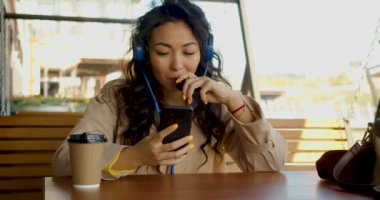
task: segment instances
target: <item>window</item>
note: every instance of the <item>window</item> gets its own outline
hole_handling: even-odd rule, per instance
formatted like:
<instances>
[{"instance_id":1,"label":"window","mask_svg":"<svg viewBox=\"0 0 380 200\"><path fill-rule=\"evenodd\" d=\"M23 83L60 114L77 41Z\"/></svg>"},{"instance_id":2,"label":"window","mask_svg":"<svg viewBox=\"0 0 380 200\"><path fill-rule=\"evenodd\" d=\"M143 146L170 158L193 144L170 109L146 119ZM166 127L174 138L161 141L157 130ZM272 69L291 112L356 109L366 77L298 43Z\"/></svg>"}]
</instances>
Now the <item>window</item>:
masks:
<instances>
[{"instance_id":1,"label":"window","mask_svg":"<svg viewBox=\"0 0 380 200\"><path fill-rule=\"evenodd\" d=\"M258 83L266 115L271 118L338 118L347 117L354 121L359 120L358 124L365 125L367 121L372 121L378 101L379 85L378 71L380 60L379 34L380 30L380 15L376 8L380 6L379 1L346 1L342 0L334 1L323 0L319 1L301 1L297 0L277 1L268 1L252 0L247 2L248 15L252 39ZM369 79L375 87L371 89ZM372 55L367 61L368 54ZM370 69L368 75L366 68Z\"/></svg>"},{"instance_id":2,"label":"window","mask_svg":"<svg viewBox=\"0 0 380 200\"><path fill-rule=\"evenodd\" d=\"M25 110L30 111L83 111L89 98L93 97L107 81L117 78L121 75L119 61L128 50L130 34L134 23L103 23L51 20L26 19L7 20L16 24L17 38L20 42L20 46L11 48L13 55L17 55L12 61L12 84L11 89L13 103L12 108L13 112ZM230 81L234 89L241 89L243 75L246 64L238 7L237 3L205 2L195 2L203 8L211 24L214 37L214 49L222 54L224 70L224 74ZM69 1L63 0L57 1L35 0L37 1L20 0L13 2L16 9L7 13L17 13L37 15L102 18L129 19L135 19L151 8L152 4L160 1L139 0L116 0L111 2L103 1Z\"/></svg>"}]
</instances>

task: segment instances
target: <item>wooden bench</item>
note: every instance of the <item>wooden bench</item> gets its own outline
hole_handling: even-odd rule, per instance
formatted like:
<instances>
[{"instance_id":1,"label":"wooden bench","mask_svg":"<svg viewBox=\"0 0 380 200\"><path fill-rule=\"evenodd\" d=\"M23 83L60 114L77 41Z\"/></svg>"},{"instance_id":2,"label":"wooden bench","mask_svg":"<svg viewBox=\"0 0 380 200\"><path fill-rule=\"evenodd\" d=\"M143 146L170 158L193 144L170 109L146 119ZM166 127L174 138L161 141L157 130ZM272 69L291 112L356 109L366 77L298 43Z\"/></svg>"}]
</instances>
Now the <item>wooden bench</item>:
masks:
<instances>
[{"instance_id":1,"label":"wooden bench","mask_svg":"<svg viewBox=\"0 0 380 200\"><path fill-rule=\"evenodd\" d=\"M282 134L288 143L288 159L286 163L286 170L315 170L315 163L321 156L325 152L329 150L342 149L347 149L351 145L350 136L347 136L346 126L343 120L333 119L269 119L270 122L277 131Z\"/></svg>"},{"instance_id":2,"label":"wooden bench","mask_svg":"<svg viewBox=\"0 0 380 200\"><path fill-rule=\"evenodd\" d=\"M43 186L42 177L47 176L52 176L51 159L53 154L56 149L66 137L69 132L83 114L84 113L57 113L25 112L15 116L5 117L0 117L0 199L41 199ZM311 170L315 169L315 162L325 151L335 149L347 149L349 145L346 134L344 122L336 120L283 119L268 119L275 129L281 133L288 142L288 159L286 163L286 170ZM229 169L230 172L240 171L232 161L228 159Z\"/></svg>"},{"instance_id":3,"label":"wooden bench","mask_svg":"<svg viewBox=\"0 0 380 200\"><path fill-rule=\"evenodd\" d=\"M57 148L66 137L70 131L82 115L82 113L19 113L18 115L12 116L0 116L0 199L43 199L42 188L43 190L43 177L53 175L51 165L51 161L53 154Z\"/></svg>"},{"instance_id":4,"label":"wooden bench","mask_svg":"<svg viewBox=\"0 0 380 200\"><path fill-rule=\"evenodd\" d=\"M267 119L277 131L284 137L288 144L288 157L285 166L285 170L316 170L315 163L321 156L325 152L329 150L342 149L348 149L352 144L351 138L347 136L346 126L343 120L329 119ZM240 171L230 157L228 160L229 171L236 172Z\"/></svg>"}]
</instances>

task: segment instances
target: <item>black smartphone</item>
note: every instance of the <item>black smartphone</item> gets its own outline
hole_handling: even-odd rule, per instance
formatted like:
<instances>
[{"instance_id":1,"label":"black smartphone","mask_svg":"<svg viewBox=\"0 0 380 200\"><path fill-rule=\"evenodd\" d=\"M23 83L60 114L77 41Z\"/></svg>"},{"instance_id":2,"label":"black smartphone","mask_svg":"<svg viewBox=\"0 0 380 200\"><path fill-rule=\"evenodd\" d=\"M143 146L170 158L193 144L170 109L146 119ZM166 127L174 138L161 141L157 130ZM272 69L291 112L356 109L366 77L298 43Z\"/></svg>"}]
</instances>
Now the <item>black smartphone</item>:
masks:
<instances>
[{"instance_id":1,"label":"black smartphone","mask_svg":"<svg viewBox=\"0 0 380 200\"><path fill-rule=\"evenodd\" d=\"M163 105L161 109L160 119L160 123L158 129L159 131L166 128L171 125L176 123L178 124L178 128L172 133L167 136L163 139L163 143L169 143L189 135L190 134L193 115L193 107L189 106L181 106Z\"/></svg>"}]
</instances>

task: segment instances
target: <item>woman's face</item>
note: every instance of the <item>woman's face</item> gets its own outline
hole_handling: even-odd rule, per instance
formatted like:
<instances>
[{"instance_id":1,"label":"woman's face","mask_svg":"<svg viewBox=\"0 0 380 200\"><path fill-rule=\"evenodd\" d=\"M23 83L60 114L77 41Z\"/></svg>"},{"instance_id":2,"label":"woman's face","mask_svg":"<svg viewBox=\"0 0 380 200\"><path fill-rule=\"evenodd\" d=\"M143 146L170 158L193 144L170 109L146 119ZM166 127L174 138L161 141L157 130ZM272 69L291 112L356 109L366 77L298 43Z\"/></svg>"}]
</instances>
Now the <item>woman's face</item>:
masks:
<instances>
[{"instance_id":1,"label":"woman's face","mask_svg":"<svg viewBox=\"0 0 380 200\"><path fill-rule=\"evenodd\" d=\"M201 57L199 44L196 38L187 24L181 21L174 22L167 22L153 29L149 43L149 51L153 74L158 81L164 94L164 95L174 91L176 91L175 83L178 77L188 72L195 73Z\"/></svg>"}]
</instances>

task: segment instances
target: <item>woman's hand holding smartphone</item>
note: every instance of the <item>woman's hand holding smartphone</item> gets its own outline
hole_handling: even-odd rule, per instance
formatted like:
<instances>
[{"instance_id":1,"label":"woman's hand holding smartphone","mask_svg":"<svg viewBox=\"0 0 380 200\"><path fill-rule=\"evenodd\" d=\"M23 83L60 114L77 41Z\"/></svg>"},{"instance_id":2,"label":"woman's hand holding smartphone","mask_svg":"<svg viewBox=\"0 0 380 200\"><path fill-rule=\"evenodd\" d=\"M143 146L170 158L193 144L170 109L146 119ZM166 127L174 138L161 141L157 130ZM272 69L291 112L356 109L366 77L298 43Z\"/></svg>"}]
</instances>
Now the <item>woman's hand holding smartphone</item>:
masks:
<instances>
[{"instance_id":1,"label":"woman's hand holding smartphone","mask_svg":"<svg viewBox=\"0 0 380 200\"><path fill-rule=\"evenodd\" d=\"M158 130L162 130L167 127L173 124L177 124L178 128L172 133L165 137L162 142L164 144L172 142L184 137L189 136L191 131L191 127L193 115L193 108L190 106L174 106L164 105L161 110L160 123L158 129ZM181 148L184 146L180 147Z\"/></svg>"},{"instance_id":2,"label":"woman's hand holding smartphone","mask_svg":"<svg viewBox=\"0 0 380 200\"><path fill-rule=\"evenodd\" d=\"M135 159L127 161L131 167L136 168L143 165L173 165L178 163L184 159L185 155L189 152L193 145L188 145L192 138L190 135L193 115L193 108L190 106L172 106L164 105L161 109L160 121L157 134L152 134L145 137L134 146L124 149L125 153L123 155L127 154L126 157L133 158Z\"/></svg>"},{"instance_id":3,"label":"woman's hand holding smartphone","mask_svg":"<svg viewBox=\"0 0 380 200\"><path fill-rule=\"evenodd\" d=\"M131 147L122 150L126 152L121 153L126 156L123 158L133 158L133 160L129 160L130 167L135 168L144 165L173 165L181 162L192 147L192 145L186 145L192 140L192 136L186 136L172 142L163 144L163 140L168 136L176 131L180 127L176 124L172 124L158 132L154 134L151 134L145 137L141 140L135 145Z\"/></svg>"}]
</instances>

